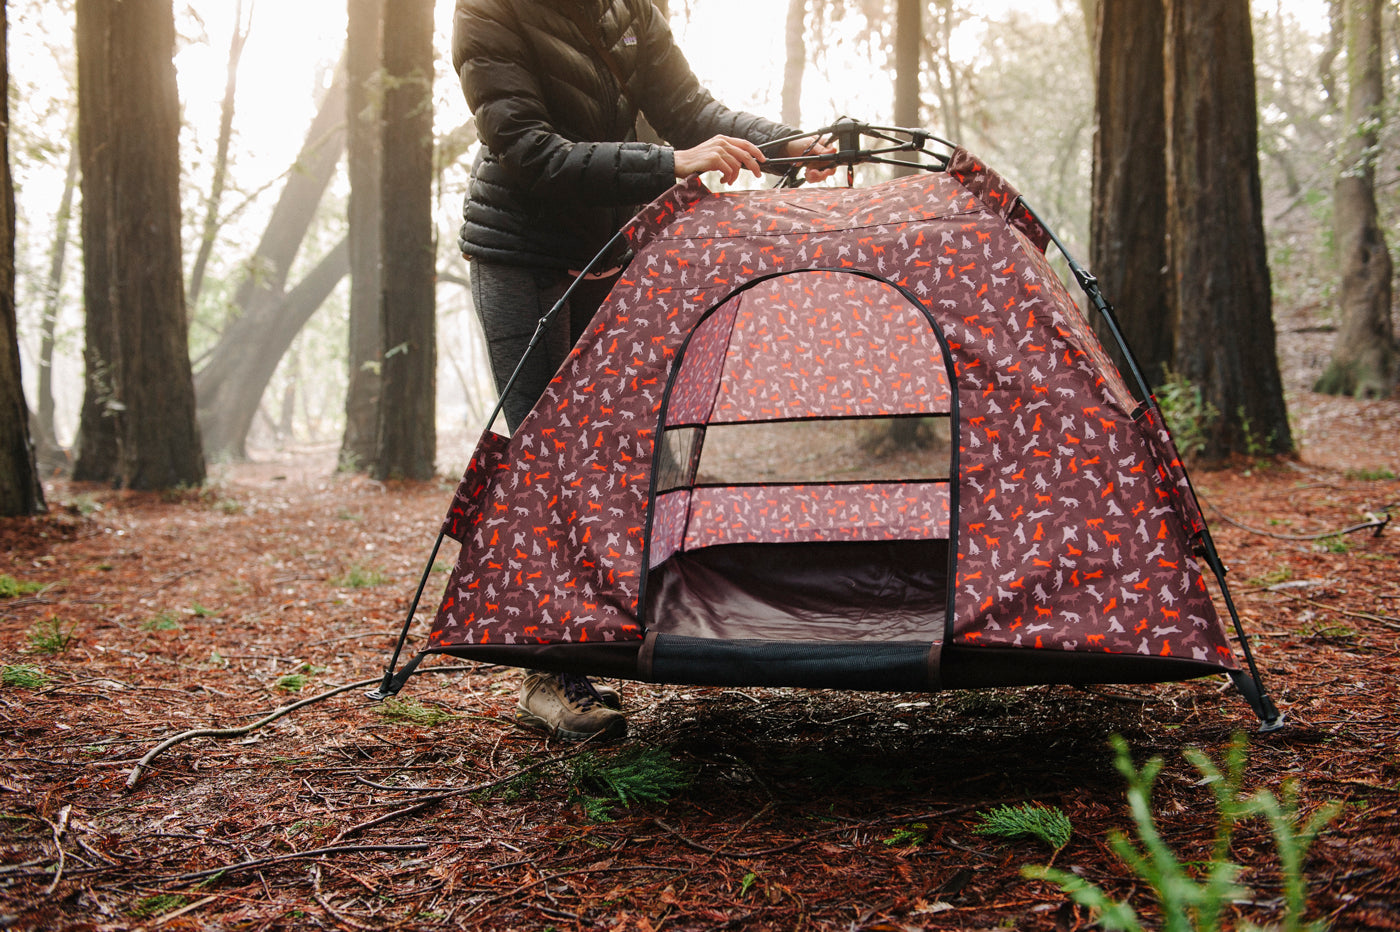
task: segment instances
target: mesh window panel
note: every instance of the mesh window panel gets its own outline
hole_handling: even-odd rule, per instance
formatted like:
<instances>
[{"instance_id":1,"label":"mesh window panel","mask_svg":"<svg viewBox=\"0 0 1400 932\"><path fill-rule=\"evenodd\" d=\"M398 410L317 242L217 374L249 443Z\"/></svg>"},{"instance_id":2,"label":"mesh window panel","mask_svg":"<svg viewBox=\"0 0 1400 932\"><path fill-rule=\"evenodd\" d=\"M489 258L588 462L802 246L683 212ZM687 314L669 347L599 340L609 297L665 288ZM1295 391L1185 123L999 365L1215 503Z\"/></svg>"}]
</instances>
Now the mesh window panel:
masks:
<instances>
[{"instance_id":1,"label":"mesh window panel","mask_svg":"<svg viewBox=\"0 0 1400 932\"><path fill-rule=\"evenodd\" d=\"M951 455L949 421L945 414L909 418L834 420L820 419L767 423L711 424L706 430L695 479L696 485L782 485L854 482L912 482L946 480L950 475ZM902 437L914 441L906 446Z\"/></svg>"}]
</instances>

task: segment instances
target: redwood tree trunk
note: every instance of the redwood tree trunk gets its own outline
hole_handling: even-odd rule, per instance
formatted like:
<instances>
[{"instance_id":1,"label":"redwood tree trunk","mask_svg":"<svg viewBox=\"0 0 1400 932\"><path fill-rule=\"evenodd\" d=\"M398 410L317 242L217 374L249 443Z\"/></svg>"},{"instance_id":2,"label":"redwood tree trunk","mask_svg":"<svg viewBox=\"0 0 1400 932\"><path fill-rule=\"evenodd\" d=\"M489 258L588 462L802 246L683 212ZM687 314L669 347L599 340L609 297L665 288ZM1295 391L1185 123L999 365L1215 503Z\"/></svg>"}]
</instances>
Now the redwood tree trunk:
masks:
<instances>
[{"instance_id":1,"label":"redwood tree trunk","mask_svg":"<svg viewBox=\"0 0 1400 932\"><path fill-rule=\"evenodd\" d=\"M1168 206L1173 284L1180 316L1175 349L1176 368L1220 413L1207 427L1202 457L1213 461L1235 454L1284 453L1293 450L1276 355L1257 156L1257 118L1249 0L1166 0L1166 93Z\"/></svg>"},{"instance_id":2,"label":"redwood tree trunk","mask_svg":"<svg viewBox=\"0 0 1400 932\"><path fill-rule=\"evenodd\" d=\"M108 206L108 252L112 284L119 456L118 475L124 487L145 490L201 485L205 477L189 356L182 270L178 98L174 62L175 35L172 0L127 0L111 8L108 82L110 118L115 129L106 139L113 157Z\"/></svg>"},{"instance_id":3,"label":"redwood tree trunk","mask_svg":"<svg viewBox=\"0 0 1400 932\"><path fill-rule=\"evenodd\" d=\"M1314 387L1321 392L1362 397L1387 397L1393 389L1400 374L1400 355L1391 321L1392 261L1379 221L1375 193L1375 169L1384 105L1382 59L1381 0L1345 0L1346 94L1345 116L1339 141L1340 167L1334 186L1334 229L1341 276L1337 299L1340 315L1340 328L1329 365Z\"/></svg>"},{"instance_id":4,"label":"redwood tree trunk","mask_svg":"<svg viewBox=\"0 0 1400 932\"><path fill-rule=\"evenodd\" d=\"M73 202L78 180L79 157L76 148L70 148L64 186L55 220L55 232L51 250L48 277L45 287L40 356L40 364L37 405L38 431L56 447L55 404L53 389L53 370L57 320L68 250Z\"/></svg>"},{"instance_id":5,"label":"redwood tree trunk","mask_svg":"<svg viewBox=\"0 0 1400 932\"><path fill-rule=\"evenodd\" d=\"M106 143L111 128L107 78L111 6L106 0L77 0L75 7L78 80L78 140L83 208L80 223L84 272L84 394L77 437L73 478L80 481L109 482L116 481L118 453L113 368L115 359L110 283L106 202L109 195L112 150Z\"/></svg>"},{"instance_id":6,"label":"redwood tree trunk","mask_svg":"<svg viewBox=\"0 0 1400 932\"><path fill-rule=\"evenodd\" d=\"M24 396L21 376L16 317L14 249L15 234L14 191L9 167L8 130L9 126L7 37L8 27L6 3L0 0L0 516L28 515L44 511L45 505L42 490L38 480L33 449L28 432L28 409Z\"/></svg>"},{"instance_id":7,"label":"redwood tree trunk","mask_svg":"<svg viewBox=\"0 0 1400 932\"><path fill-rule=\"evenodd\" d=\"M1160 385L1173 362L1176 323L1167 274L1167 222L1163 48L1165 15L1160 3L1131 0L1103 0L1098 4L1096 100L1097 131L1094 138L1091 218L1091 268L1099 280L1104 294L1114 306L1126 341L1150 385ZM1117 355L1117 347L1107 341L1110 351Z\"/></svg>"},{"instance_id":8,"label":"redwood tree trunk","mask_svg":"<svg viewBox=\"0 0 1400 932\"><path fill-rule=\"evenodd\" d=\"M382 163L382 289L380 315L383 345L383 362L376 453L372 474L377 478L430 478L435 472L435 250L431 212L433 169L433 0L402 0L384 22L383 57L385 80Z\"/></svg>"},{"instance_id":9,"label":"redwood tree trunk","mask_svg":"<svg viewBox=\"0 0 1400 932\"><path fill-rule=\"evenodd\" d=\"M340 455L341 468L364 469L374 459L381 361L379 322L380 270L380 109L378 92L384 0L348 0L347 51L347 163L350 181L348 216L351 285L349 302L348 377L345 409L346 419Z\"/></svg>"}]
</instances>

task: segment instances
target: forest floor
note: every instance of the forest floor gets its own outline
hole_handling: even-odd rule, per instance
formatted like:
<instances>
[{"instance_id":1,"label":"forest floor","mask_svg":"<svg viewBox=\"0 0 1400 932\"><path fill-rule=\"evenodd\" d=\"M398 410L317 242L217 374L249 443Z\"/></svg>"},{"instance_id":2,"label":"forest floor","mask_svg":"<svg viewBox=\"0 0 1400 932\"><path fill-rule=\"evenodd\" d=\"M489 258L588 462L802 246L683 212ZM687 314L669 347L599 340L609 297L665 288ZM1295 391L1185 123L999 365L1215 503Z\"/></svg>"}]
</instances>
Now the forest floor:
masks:
<instances>
[{"instance_id":1,"label":"forest floor","mask_svg":"<svg viewBox=\"0 0 1400 932\"><path fill-rule=\"evenodd\" d=\"M1337 800L1341 808L1306 858L1310 916L1339 929L1400 929L1400 526L1315 538L1400 509L1400 403L1326 399L1289 386L1301 458L1193 473L1266 682L1289 725L1265 735L1233 687L1214 679L1144 687L1040 687L920 695L623 685L631 732L625 742L594 748L558 744L513 723L519 670L443 660L389 703L364 698L382 671L456 480L382 484L332 471L333 452L286 453L218 471L205 490L173 495L133 494L57 481L47 485L50 515L0 521L0 642L0 929L459 929L762 930L1076 929L1091 921L1055 884L1023 878L1021 867L1054 862L1157 917L1153 894L1112 852L1110 834L1133 825L1108 740L1121 734L1136 760L1164 759L1151 804L1162 837L1197 876L1210 858L1218 820L1211 788L1182 753L1198 747L1219 761L1235 733L1247 735L1246 787L1280 793L1292 782L1304 814ZM1280 922L1285 894L1278 853L1264 821L1240 822L1228 856L1244 866L1227 924ZM986 813L1026 802L1061 809L1074 829L1067 846L979 834ZM665 798L619 800L607 778L640 771ZM139 766L164 739L200 728L246 729L226 737L186 739ZM275 710L354 683L353 687L257 726ZM440 591L450 554L440 557L429 587Z\"/></svg>"}]
</instances>

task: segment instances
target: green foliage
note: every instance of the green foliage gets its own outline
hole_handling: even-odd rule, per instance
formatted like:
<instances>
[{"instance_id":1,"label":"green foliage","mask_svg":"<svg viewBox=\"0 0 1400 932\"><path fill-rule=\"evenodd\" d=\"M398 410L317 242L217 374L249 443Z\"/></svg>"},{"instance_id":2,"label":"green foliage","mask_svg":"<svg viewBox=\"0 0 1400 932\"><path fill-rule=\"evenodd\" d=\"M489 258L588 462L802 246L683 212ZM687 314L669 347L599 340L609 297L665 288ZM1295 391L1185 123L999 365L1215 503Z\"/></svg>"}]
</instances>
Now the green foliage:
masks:
<instances>
[{"instance_id":1,"label":"green foliage","mask_svg":"<svg viewBox=\"0 0 1400 932\"><path fill-rule=\"evenodd\" d=\"M185 897L177 894L159 894L139 899L128 913L135 918L150 918L182 907L188 902Z\"/></svg>"},{"instance_id":2,"label":"green foliage","mask_svg":"<svg viewBox=\"0 0 1400 932\"><path fill-rule=\"evenodd\" d=\"M0 679L5 687L16 687L34 690L43 689L52 679L38 667L31 664L5 665L0 672Z\"/></svg>"},{"instance_id":3,"label":"green foliage","mask_svg":"<svg viewBox=\"0 0 1400 932\"><path fill-rule=\"evenodd\" d=\"M376 710L381 720L391 723L421 726L433 726L452 720L456 715L446 710L426 706L415 700L400 700L396 698L389 698L380 703Z\"/></svg>"},{"instance_id":4,"label":"green foliage","mask_svg":"<svg viewBox=\"0 0 1400 932\"><path fill-rule=\"evenodd\" d=\"M1057 807L1026 803L1015 807L1003 805L980 815L981 822L974 831L978 834L1011 839L1026 837L1038 839L1057 851L1066 846L1072 834L1072 826L1068 817Z\"/></svg>"},{"instance_id":5,"label":"green foliage","mask_svg":"<svg viewBox=\"0 0 1400 932\"><path fill-rule=\"evenodd\" d=\"M298 693L304 689L314 674L323 672L324 668L316 667L308 663L303 663L297 672L281 676L274 684L273 688L279 691L289 693Z\"/></svg>"},{"instance_id":6,"label":"green foliage","mask_svg":"<svg viewBox=\"0 0 1400 932\"><path fill-rule=\"evenodd\" d=\"M75 639L73 632L74 626L70 625L66 626L57 616L52 616L48 619L35 624L28 637L31 651L42 654L52 655L64 652L71 646Z\"/></svg>"},{"instance_id":7,"label":"green foliage","mask_svg":"<svg viewBox=\"0 0 1400 932\"><path fill-rule=\"evenodd\" d=\"M690 769L679 763L662 748L628 748L616 754L605 756L598 752L585 753L572 762L572 782L587 815L595 821L612 821L610 809L617 805L629 808L633 803L664 802L689 786L694 776Z\"/></svg>"},{"instance_id":8,"label":"green foliage","mask_svg":"<svg viewBox=\"0 0 1400 932\"><path fill-rule=\"evenodd\" d=\"M66 508L80 515L87 516L101 510L101 504L93 495L86 493L80 493L64 504Z\"/></svg>"},{"instance_id":9,"label":"green foliage","mask_svg":"<svg viewBox=\"0 0 1400 932\"><path fill-rule=\"evenodd\" d=\"M289 693L298 693L303 690L309 681L309 677L303 673L294 673L281 676L274 684L273 688L279 691Z\"/></svg>"},{"instance_id":10,"label":"green foliage","mask_svg":"<svg viewBox=\"0 0 1400 932\"><path fill-rule=\"evenodd\" d=\"M1242 405L1237 410L1237 415L1244 438L1244 452L1249 458L1257 460L1270 456L1274 449L1276 438L1275 433L1271 431L1266 436L1260 437Z\"/></svg>"},{"instance_id":11,"label":"green foliage","mask_svg":"<svg viewBox=\"0 0 1400 932\"><path fill-rule=\"evenodd\" d=\"M1350 552L1352 548L1351 542L1344 534L1339 534L1323 538L1318 543L1318 549L1323 552L1335 554L1344 554Z\"/></svg>"},{"instance_id":12,"label":"green foliage","mask_svg":"<svg viewBox=\"0 0 1400 932\"><path fill-rule=\"evenodd\" d=\"M928 831L927 823L918 822L898 828L890 837L883 839L883 844L892 847L916 847L921 844L927 839Z\"/></svg>"},{"instance_id":13,"label":"green foliage","mask_svg":"<svg viewBox=\"0 0 1400 932\"><path fill-rule=\"evenodd\" d=\"M141 624L141 629L148 632L159 631L173 631L182 629L177 613L169 611L163 611Z\"/></svg>"},{"instance_id":14,"label":"green foliage","mask_svg":"<svg viewBox=\"0 0 1400 932\"><path fill-rule=\"evenodd\" d=\"M1199 386L1195 385L1179 373L1168 370L1166 382L1158 388L1155 394L1160 409L1182 456L1188 460L1198 456L1206 447L1212 427L1220 417L1220 411L1205 398Z\"/></svg>"},{"instance_id":15,"label":"green foliage","mask_svg":"<svg viewBox=\"0 0 1400 932\"><path fill-rule=\"evenodd\" d=\"M331 584L343 588L364 588L382 585L390 581L390 577L382 571L359 563L354 563L341 575L330 579Z\"/></svg>"},{"instance_id":16,"label":"green foliage","mask_svg":"<svg viewBox=\"0 0 1400 932\"><path fill-rule=\"evenodd\" d=\"M1287 566L1282 566L1269 573L1248 579L1248 585L1267 587L1290 581L1293 577L1292 569Z\"/></svg>"},{"instance_id":17,"label":"green foliage","mask_svg":"<svg viewBox=\"0 0 1400 932\"><path fill-rule=\"evenodd\" d=\"M1354 469L1346 471L1345 478L1360 481L1389 481L1398 478L1392 470L1384 468L1377 469Z\"/></svg>"},{"instance_id":18,"label":"green foliage","mask_svg":"<svg viewBox=\"0 0 1400 932\"><path fill-rule=\"evenodd\" d=\"M1214 792L1218 816L1211 860L1194 866L1180 860L1158 831L1151 809L1151 789L1164 764L1160 757L1154 757L1139 769L1134 765L1126 741L1118 735L1110 739L1115 751L1115 765L1128 784L1127 795L1137 837L1136 844L1121 830L1110 833L1110 846L1133 873L1151 887L1162 915L1161 928L1167 932L1211 932L1222 929L1222 914L1232 902L1250 896L1252 892L1238 883L1241 866L1227 859L1237 824L1247 819L1261 817L1268 823L1278 852L1284 887L1285 914L1281 932L1303 932L1326 929L1325 922L1305 923L1306 885L1303 868L1306 853L1322 828L1340 812L1340 804L1330 801L1303 820L1295 784L1286 782L1280 799L1267 789L1243 795L1243 777L1246 757L1244 736L1237 735L1226 750L1223 771L1205 752L1192 748L1183 753ZM1134 908L1124 901L1115 901L1095 885L1070 872L1043 866L1024 867L1024 876L1054 882L1076 901L1096 913L1096 924L1108 930L1143 930Z\"/></svg>"},{"instance_id":19,"label":"green foliage","mask_svg":"<svg viewBox=\"0 0 1400 932\"><path fill-rule=\"evenodd\" d=\"M0 574L0 598L12 598L41 591L45 588L44 584L39 583L19 581L6 574Z\"/></svg>"}]
</instances>

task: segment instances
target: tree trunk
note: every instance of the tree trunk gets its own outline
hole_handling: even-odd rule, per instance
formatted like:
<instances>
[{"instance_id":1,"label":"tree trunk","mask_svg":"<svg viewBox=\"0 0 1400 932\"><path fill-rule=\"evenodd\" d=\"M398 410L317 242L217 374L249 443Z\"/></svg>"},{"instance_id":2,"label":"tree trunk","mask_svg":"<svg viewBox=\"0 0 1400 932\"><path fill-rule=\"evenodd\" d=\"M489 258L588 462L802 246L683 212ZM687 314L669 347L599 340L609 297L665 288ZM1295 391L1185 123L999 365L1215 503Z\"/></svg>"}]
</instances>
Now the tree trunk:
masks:
<instances>
[{"instance_id":1,"label":"tree trunk","mask_svg":"<svg viewBox=\"0 0 1400 932\"><path fill-rule=\"evenodd\" d=\"M64 186L55 220L55 231L50 256L50 266L45 288L41 340L37 408L37 432L51 440L55 437L55 403L53 391L53 369L56 328L70 233L70 225L74 194L78 181L79 157L75 145L70 150Z\"/></svg>"},{"instance_id":2,"label":"tree trunk","mask_svg":"<svg viewBox=\"0 0 1400 932\"><path fill-rule=\"evenodd\" d=\"M931 9L935 18L929 29L931 40L933 44L931 71L943 122L943 129L953 142L963 142L960 89L956 63L951 52L952 36L958 24L958 9L952 0L934 0Z\"/></svg>"},{"instance_id":3,"label":"tree trunk","mask_svg":"<svg viewBox=\"0 0 1400 932\"><path fill-rule=\"evenodd\" d=\"M199 246L189 277L188 292L188 308L193 313L201 293L206 267L213 250L220 224L220 208L227 175L228 155L231 139L236 97L238 69L251 25L244 23L242 0L236 0L233 18L234 22L226 66L226 84L220 112L220 124L209 194L205 202L205 214Z\"/></svg>"},{"instance_id":4,"label":"tree trunk","mask_svg":"<svg viewBox=\"0 0 1400 932\"><path fill-rule=\"evenodd\" d=\"M1175 351L1176 368L1220 414L1206 429L1202 458L1217 461L1233 454L1288 453L1293 448L1277 362L1257 157L1257 119L1249 0L1166 0L1166 93L1168 208L1173 285L1180 314Z\"/></svg>"},{"instance_id":5,"label":"tree trunk","mask_svg":"<svg viewBox=\"0 0 1400 932\"><path fill-rule=\"evenodd\" d=\"M109 196L112 150L107 142L111 127L107 85L111 7L105 0L78 0L75 6L78 83L78 140L83 208L80 223L84 272L84 395L76 444L73 478L78 481L113 482L117 477L118 446L115 408L113 324L106 202Z\"/></svg>"},{"instance_id":6,"label":"tree trunk","mask_svg":"<svg viewBox=\"0 0 1400 932\"><path fill-rule=\"evenodd\" d=\"M9 157L8 57L7 53L8 17L6 0L0 0L0 413L0 512L0 516L28 515L45 511L45 503L38 477L28 429L28 407L25 401L21 375L15 300L15 204Z\"/></svg>"},{"instance_id":7,"label":"tree trunk","mask_svg":"<svg viewBox=\"0 0 1400 932\"><path fill-rule=\"evenodd\" d=\"M248 373L265 368L267 354L285 352L286 344L275 350L278 317L285 303L288 273L310 226L345 145L345 83L342 69L337 69L337 76L313 122L253 257L249 261L248 274L234 296L239 316L231 322L199 366L195 379L201 427L209 456L240 459L246 457L245 440L264 384L258 386L259 395L249 404Z\"/></svg>"},{"instance_id":8,"label":"tree trunk","mask_svg":"<svg viewBox=\"0 0 1400 932\"><path fill-rule=\"evenodd\" d=\"M893 109L895 125L910 128L920 128L920 51L923 45L922 12L923 0L896 0L895 57L895 75ZM890 419L886 442L895 449L908 449L919 445L920 419L906 418ZM916 169L899 166L894 169L896 176L912 174Z\"/></svg>"},{"instance_id":9,"label":"tree trunk","mask_svg":"<svg viewBox=\"0 0 1400 932\"><path fill-rule=\"evenodd\" d=\"M1340 274L1338 301L1341 324L1329 365L1314 387L1319 392L1369 398L1386 397L1396 387L1400 355L1391 321L1392 261L1379 221L1375 193L1375 168L1384 113L1384 94L1382 66L1381 0L1345 0L1346 90L1345 116L1339 141L1340 169L1334 184L1334 227Z\"/></svg>"},{"instance_id":10,"label":"tree trunk","mask_svg":"<svg viewBox=\"0 0 1400 932\"><path fill-rule=\"evenodd\" d=\"M371 474L378 478L429 478L435 473L435 249L431 211L433 171L433 0L403 0L384 24L383 57L385 80L382 162L382 288L380 318L384 352L376 454Z\"/></svg>"},{"instance_id":11,"label":"tree trunk","mask_svg":"<svg viewBox=\"0 0 1400 932\"><path fill-rule=\"evenodd\" d=\"M248 435L268 384L298 334L349 271L349 249L347 240L342 240L290 290L281 295L265 316L266 329L259 335L260 353L247 356L238 378L228 383L223 394L227 416L219 421L221 428L241 438Z\"/></svg>"},{"instance_id":12,"label":"tree trunk","mask_svg":"<svg viewBox=\"0 0 1400 932\"><path fill-rule=\"evenodd\" d=\"M1100 0L1097 28L1096 127L1093 150L1090 266L1115 309L1126 341L1150 385L1161 385L1172 364L1177 325L1167 275L1166 139L1163 62L1164 12L1159 3L1130 0ZM1105 341L1117 363L1124 363L1113 342Z\"/></svg>"},{"instance_id":13,"label":"tree trunk","mask_svg":"<svg viewBox=\"0 0 1400 932\"><path fill-rule=\"evenodd\" d=\"M175 35L172 0L127 0L111 7L108 86L112 125L126 130L108 135L113 167L107 204L108 250L112 281L119 458L118 474L123 487L145 490L201 485L206 474L195 414L195 399L189 359L180 236L179 110L174 62Z\"/></svg>"},{"instance_id":14,"label":"tree trunk","mask_svg":"<svg viewBox=\"0 0 1400 932\"><path fill-rule=\"evenodd\" d=\"M781 120L785 125L801 128L801 93L806 60L805 25L807 0L789 0L785 22L785 57L781 98Z\"/></svg>"},{"instance_id":15,"label":"tree trunk","mask_svg":"<svg viewBox=\"0 0 1400 932\"><path fill-rule=\"evenodd\" d=\"M379 324L381 191L380 186L381 91L380 66L384 0L349 0L347 32L347 161L350 183L348 215L351 284L349 306L348 377L345 407L346 419L339 460L341 468L364 469L374 459L381 361Z\"/></svg>"}]
</instances>

